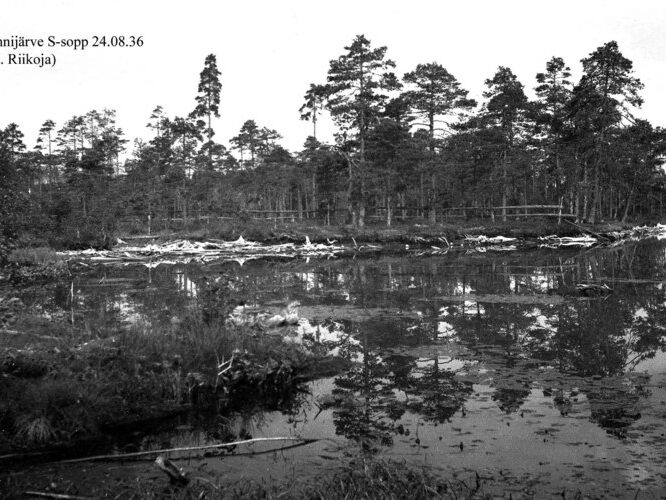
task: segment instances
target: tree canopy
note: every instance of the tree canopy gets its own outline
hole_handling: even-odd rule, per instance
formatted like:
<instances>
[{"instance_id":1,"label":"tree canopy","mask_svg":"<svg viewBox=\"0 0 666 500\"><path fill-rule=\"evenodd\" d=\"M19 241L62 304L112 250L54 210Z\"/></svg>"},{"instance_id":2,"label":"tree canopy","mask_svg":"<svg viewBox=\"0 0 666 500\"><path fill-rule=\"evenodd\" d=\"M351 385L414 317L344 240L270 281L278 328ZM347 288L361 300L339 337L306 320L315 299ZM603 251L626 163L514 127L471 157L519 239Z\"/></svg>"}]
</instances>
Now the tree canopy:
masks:
<instances>
[{"instance_id":1,"label":"tree canopy","mask_svg":"<svg viewBox=\"0 0 666 500\"><path fill-rule=\"evenodd\" d=\"M419 64L399 78L386 46L375 46L362 34L355 36L329 64L319 83L308 84L297 116L312 123L312 133L300 151L285 150L280 132L250 117L223 143L214 141L214 119L220 118L221 76L214 53L205 58L192 112L186 116L171 115L159 104L147 118L148 140L135 140L132 152L113 109L91 110L58 123L45 118L33 150L26 147L23 133L15 121L0 127L0 188L4 238L15 237L30 226L50 235L66 232L84 247L103 234L102 245L117 224L154 222L253 213L279 218L309 218L325 223L365 224L367 219L391 225L395 220L441 220L450 216L492 217L501 206L556 205L579 221L620 220L659 220L663 217L665 130L640 118L642 83L614 40L602 45L581 60L581 78L573 82L571 67L560 57L550 57L532 82L521 82L510 67L499 66L487 80L479 104L445 66L436 61ZM327 143L317 138L317 122L327 115L335 125L335 142Z\"/></svg>"}]
</instances>

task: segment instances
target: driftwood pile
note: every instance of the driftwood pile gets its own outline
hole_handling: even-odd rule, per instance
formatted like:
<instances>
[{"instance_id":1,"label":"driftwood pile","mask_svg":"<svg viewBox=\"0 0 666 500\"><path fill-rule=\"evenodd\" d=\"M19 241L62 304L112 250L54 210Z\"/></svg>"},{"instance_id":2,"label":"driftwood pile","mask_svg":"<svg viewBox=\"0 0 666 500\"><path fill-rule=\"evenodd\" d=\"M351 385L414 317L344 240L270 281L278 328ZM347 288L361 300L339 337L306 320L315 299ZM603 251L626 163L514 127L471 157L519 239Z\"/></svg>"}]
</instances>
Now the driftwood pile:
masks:
<instances>
[{"instance_id":1,"label":"driftwood pile","mask_svg":"<svg viewBox=\"0 0 666 500\"><path fill-rule=\"evenodd\" d=\"M84 259L100 263L125 265L137 263L152 267L162 264L187 263L194 261L206 262L214 260L235 260L241 263L258 258L275 257L332 257L345 251L345 247L334 244L312 244L307 236L303 245L291 243L267 245L245 240L241 235L237 240L228 242L222 241L216 241L194 242L186 240L179 240L162 244L151 244L143 246L118 246L110 250L91 250L60 252L65 257L75 259Z\"/></svg>"},{"instance_id":2,"label":"driftwood pile","mask_svg":"<svg viewBox=\"0 0 666 500\"><path fill-rule=\"evenodd\" d=\"M548 236L539 238L539 247L544 248L578 247L588 248L599 243L598 239L590 235L586 235L575 237L559 237L555 235Z\"/></svg>"},{"instance_id":3,"label":"driftwood pile","mask_svg":"<svg viewBox=\"0 0 666 500\"><path fill-rule=\"evenodd\" d=\"M658 224L655 226L643 226L635 227L625 231L612 232L607 235L617 243L619 242L623 243L629 241L635 241L654 238L659 240L666 239L666 225Z\"/></svg>"},{"instance_id":4,"label":"driftwood pile","mask_svg":"<svg viewBox=\"0 0 666 500\"><path fill-rule=\"evenodd\" d=\"M234 241L213 240L202 242L179 240L161 244L151 244L143 246L130 246L119 240L120 245L110 250L91 250L60 252L64 258L86 260L107 264L118 265L140 264L150 268L163 264L188 263L193 261L206 262L217 260L238 261L241 265L246 261L263 258L323 257L328 258L346 254L352 255L383 251L381 246L368 244L360 245L351 237L351 244L345 246L330 240L325 243L312 243L306 235L304 243L264 244L246 240L242 236ZM565 237L553 235L527 240L504 236L468 235L460 241L451 243L443 236L434 238L412 237L413 246L405 245L404 250L417 255L443 255L452 250L461 250L471 253L492 251L497 252L513 251L519 248L588 248L600 245L619 245L634 241L652 238L666 239L666 225L646 226L600 234L573 223L569 223L581 229L581 236Z\"/></svg>"}]
</instances>

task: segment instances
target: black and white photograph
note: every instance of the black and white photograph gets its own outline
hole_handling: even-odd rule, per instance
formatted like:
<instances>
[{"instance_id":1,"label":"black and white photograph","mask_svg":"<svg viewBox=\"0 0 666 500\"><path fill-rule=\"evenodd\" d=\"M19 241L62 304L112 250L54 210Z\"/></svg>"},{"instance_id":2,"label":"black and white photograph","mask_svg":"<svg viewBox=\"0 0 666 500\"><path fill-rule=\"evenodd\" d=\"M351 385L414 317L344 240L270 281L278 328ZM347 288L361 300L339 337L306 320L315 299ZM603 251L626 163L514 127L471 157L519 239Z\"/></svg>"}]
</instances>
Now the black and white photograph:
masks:
<instances>
[{"instance_id":1,"label":"black and white photograph","mask_svg":"<svg viewBox=\"0 0 666 500\"><path fill-rule=\"evenodd\" d=\"M666 499L666 3L653 0L469 0L216 1L212 0L6 0L0 3L0 499L351 499L559 499Z\"/></svg>"}]
</instances>

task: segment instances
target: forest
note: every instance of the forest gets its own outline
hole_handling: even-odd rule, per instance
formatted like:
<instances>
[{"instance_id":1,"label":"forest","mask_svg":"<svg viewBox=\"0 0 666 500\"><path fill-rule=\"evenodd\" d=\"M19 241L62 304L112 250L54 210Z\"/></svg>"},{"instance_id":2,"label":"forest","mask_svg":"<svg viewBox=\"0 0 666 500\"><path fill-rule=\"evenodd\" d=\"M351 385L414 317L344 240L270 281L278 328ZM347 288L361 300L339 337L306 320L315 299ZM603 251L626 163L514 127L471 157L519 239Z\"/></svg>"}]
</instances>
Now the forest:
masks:
<instances>
[{"instance_id":1,"label":"forest","mask_svg":"<svg viewBox=\"0 0 666 500\"><path fill-rule=\"evenodd\" d=\"M442 63L424 62L399 75L387 48L358 35L332 60L317 82L303 81L293 113L311 130L299 151L287 150L280 131L250 115L231 138L215 132L224 121L224 64L211 52L193 74L191 111L182 117L168 113L169 102L147 104L145 140L127 137L113 108L97 108L58 123L50 116L39 117L40 130L22 131L17 119L0 123L0 488L12 498L488 498L637 498L663 490L664 406L666 399L666 226L634 227L664 221L666 130L641 118L643 84L615 40L594 49L573 69L561 56L544 60L531 82L522 82L508 66L491 68L478 101Z\"/></svg>"},{"instance_id":2,"label":"forest","mask_svg":"<svg viewBox=\"0 0 666 500\"><path fill-rule=\"evenodd\" d=\"M224 118L220 105L223 77L214 53L206 57L190 115L170 116L160 104L146 120L152 139L130 141L118 126L114 109L92 110L58 125L46 116L33 149L28 148L18 125L12 122L0 130L0 219L2 223L2 246L31 233L57 248L108 246L120 227L138 233L168 227L173 220L224 218L241 221L257 217L362 227L367 224L391 225L398 221L430 223L479 217L507 219L513 206L554 207L578 222L660 220L663 215L665 130L635 115L641 106L642 83L614 40L602 45L581 60L582 76L574 83L569 65L560 57L552 57L528 84L521 83L509 67L500 66L485 82L482 102L476 102L444 66L436 62L422 63L400 77L384 46L374 46L364 35L357 35L331 64L319 83L305 84L301 118L312 123L312 132L299 151L289 151L280 145L281 133L249 118L226 146L217 140L213 121ZM317 124L327 114L336 126L332 144L318 141Z\"/></svg>"}]
</instances>

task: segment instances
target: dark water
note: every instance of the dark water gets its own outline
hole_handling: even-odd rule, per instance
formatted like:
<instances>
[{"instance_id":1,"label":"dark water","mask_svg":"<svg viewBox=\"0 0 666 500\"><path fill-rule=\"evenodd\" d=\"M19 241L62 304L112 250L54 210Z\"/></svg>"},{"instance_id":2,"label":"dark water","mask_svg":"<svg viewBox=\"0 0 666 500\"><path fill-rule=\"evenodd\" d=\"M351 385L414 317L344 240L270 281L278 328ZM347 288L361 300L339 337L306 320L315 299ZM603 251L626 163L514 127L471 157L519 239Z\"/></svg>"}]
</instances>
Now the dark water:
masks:
<instances>
[{"instance_id":1,"label":"dark water","mask_svg":"<svg viewBox=\"0 0 666 500\"><path fill-rule=\"evenodd\" d=\"M185 422L141 439L140 448L214 443L223 427L227 437L298 436L330 439L305 446L267 454L198 460L190 463L234 477L265 478L316 474L340 458L361 453L432 466L449 474L478 474L503 491L555 494L564 490L633 498L635 491L648 491L657 497L666 490L666 353L666 242L654 241L607 249L492 253L422 257L409 255L330 260L288 260L177 265L83 268L73 281L74 301L70 300L71 282L26 291L25 300L43 308L45 314L66 316L94 328L104 323L135 324L145 322L172 329L218 276L232 276L233 298L252 310L278 311L297 300L300 323L288 336L295 343L314 336L329 343L331 350L354 361L348 372L309 383L307 390L280 410L243 413L210 420ZM614 292L596 297L580 297L574 287L579 283L608 284ZM151 466L132 465L138 474Z\"/></svg>"}]
</instances>

